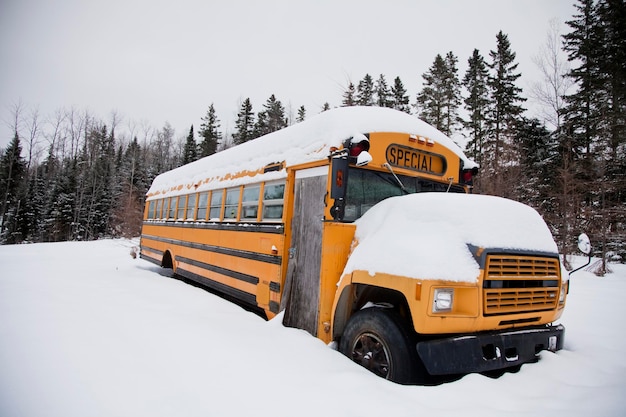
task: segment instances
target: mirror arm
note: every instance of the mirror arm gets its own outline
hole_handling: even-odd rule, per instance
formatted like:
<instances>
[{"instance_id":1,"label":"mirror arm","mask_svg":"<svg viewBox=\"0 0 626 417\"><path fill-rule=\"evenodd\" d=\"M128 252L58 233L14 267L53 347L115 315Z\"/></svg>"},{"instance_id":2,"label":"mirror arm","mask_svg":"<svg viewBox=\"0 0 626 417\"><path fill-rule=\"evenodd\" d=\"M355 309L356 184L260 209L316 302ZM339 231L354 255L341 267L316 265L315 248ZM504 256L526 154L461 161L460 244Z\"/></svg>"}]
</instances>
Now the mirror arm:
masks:
<instances>
[{"instance_id":1,"label":"mirror arm","mask_svg":"<svg viewBox=\"0 0 626 417\"><path fill-rule=\"evenodd\" d=\"M570 276L574 273L578 271L583 268L587 267L591 262L592 255L591 252L588 254L588 258L587 263L571 271L570 271L568 275Z\"/></svg>"}]
</instances>

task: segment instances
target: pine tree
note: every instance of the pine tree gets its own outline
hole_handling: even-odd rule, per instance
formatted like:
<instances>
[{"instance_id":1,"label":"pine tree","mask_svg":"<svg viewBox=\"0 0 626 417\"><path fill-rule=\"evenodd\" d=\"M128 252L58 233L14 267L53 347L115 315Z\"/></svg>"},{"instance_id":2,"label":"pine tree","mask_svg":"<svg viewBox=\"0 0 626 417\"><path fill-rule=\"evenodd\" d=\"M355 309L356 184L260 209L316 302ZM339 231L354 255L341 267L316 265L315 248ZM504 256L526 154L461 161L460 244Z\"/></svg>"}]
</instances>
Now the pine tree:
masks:
<instances>
[{"instance_id":1,"label":"pine tree","mask_svg":"<svg viewBox=\"0 0 626 417\"><path fill-rule=\"evenodd\" d=\"M394 84L391 88L391 107L397 110L402 111L406 113L410 113L409 97L405 88L399 76L394 79Z\"/></svg>"},{"instance_id":2,"label":"pine tree","mask_svg":"<svg viewBox=\"0 0 626 417\"><path fill-rule=\"evenodd\" d=\"M626 3L622 0L600 0L598 4L598 15L600 24L601 48L603 58L600 62L600 71L603 76L603 99L600 104L601 123L600 127L603 152L601 158L602 175L601 180L601 213L602 218L600 243L603 249L603 260L609 256L626 262L626 66ZM607 271L607 266L603 263L602 272Z\"/></svg>"},{"instance_id":3,"label":"pine tree","mask_svg":"<svg viewBox=\"0 0 626 417\"><path fill-rule=\"evenodd\" d=\"M260 137L270 132L269 128L268 119L267 113L264 111L260 111L257 115L257 119L254 125L253 132L253 137L255 138Z\"/></svg>"},{"instance_id":4,"label":"pine tree","mask_svg":"<svg viewBox=\"0 0 626 417\"><path fill-rule=\"evenodd\" d=\"M392 98L390 90L386 80L383 74L380 74L378 79L375 85L374 91L376 98L376 105L379 107L392 107Z\"/></svg>"},{"instance_id":5,"label":"pine tree","mask_svg":"<svg viewBox=\"0 0 626 417\"><path fill-rule=\"evenodd\" d=\"M374 106L374 85L372 77L367 73L359 83L357 89L357 97L356 101L357 105L364 106Z\"/></svg>"},{"instance_id":6,"label":"pine tree","mask_svg":"<svg viewBox=\"0 0 626 417\"><path fill-rule=\"evenodd\" d=\"M437 54L433 63L427 72L422 75L424 81L424 86L421 91L417 96L417 102L418 114L421 119L442 131L444 130L446 123L445 119L446 115L445 108L446 82L447 72L446 63L440 54Z\"/></svg>"},{"instance_id":7,"label":"pine tree","mask_svg":"<svg viewBox=\"0 0 626 417\"><path fill-rule=\"evenodd\" d=\"M520 178L516 185L516 198L544 213L554 212L554 207L551 203L551 197L556 179L556 174L558 166L558 153L557 144L554 137L538 119L530 119L522 118L516 130L515 139L519 144L520 154Z\"/></svg>"},{"instance_id":8,"label":"pine tree","mask_svg":"<svg viewBox=\"0 0 626 417\"><path fill-rule=\"evenodd\" d=\"M114 235L119 235L125 237L131 237L139 235L141 231L142 214L145 201L145 195L148 189L148 184L146 180L146 170L144 164L144 153L135 136L125 149L120 149L120 160L116 172L119 189L116 195L112 214L111 225Z\"/></svg>"},{"instance_id":9,"label":"pine tree","mask_svg":"<svg viewBox=\"0 0 626 417\"><path fill-rule=\"evenodd\" d=\"M187 164L194 161L198 159L197 155L198 151L198 146L195 140L194 133L193 125L192 124L184 146L182 163Z\"/></svg>"},{"instance_id":10,"label":"pine tree","mask_svg":"<svg viewBox=\"0 0 626 417\"><path fill-rule=\"evenodd\" d=\"M220 124L213 104L211 104L207 112L206 116L201 119L203 122L200 127L199 135L202 139L199 145L200 149L199 156L202 157L208 156L216 153L219 144L222 138L222 134L219 130Z\"/></svg>"},{"instance_id":11,"label":"pine tree","mask_svg":"<svg viewBox=\"0 0 626 417\"><path fill-rule=\"evenodd\" d=\"M356 94L356 90L354 84L350 81L348 86L346 90L343 92L342 97L342 107L346 107L353 106L357 105L356 98L355 99Z\"/></svg>"},{"instance_id":12,"label":"pine tree","mask_svg":"<svg viewBox=\"0 0 626 417\"><path fill-rule=\"evenodd\" d=\"M464 99L464 107L468 114L469 119L463 122L464 127L469 133L469 140L466 146L466 153L480 165L482 164L483 145L487 130L487 113L489 100L488 93L488 71L487 66L483 58L478 49L474 49L472 56L468 60L468 68L463 79L463 85L468 92L468 96Z\"/></svg>"},{"instance_id":13,"label":"pine tree","mask_svg":"<svg viewBox=\"0 0 626 417\"><path fill-rule=\"evenodd\" d=\"M248 141L255 137L254 134L254 114L251 102L249 98L246 98L242 103L239 110L235 124L235 132L233 135L234 144L237 145Z\"/></svg>"},{"instance_id":14,"label":"pine tree","mask_svg":"<svg viewBox=\"0 0 626 417\"><path fill-rule=\"evenodd\" d=\"M258 132L262 135L277 131L289 125L285 116L285 110L280 100L277 99L273 93L264 105L264 110L259 113L259 122L263 121L264 127L260 122ZM260 117L262 112L265 117Z\"/></svg>"},{"instance_id":15,"label":"pine tree","mask_svg":"<svg viewBox=\"0 0 626 417\"><path fill-rule=\"evenodd\" d=\"M623 174L626 170L625 105L626 73L624 69L626 25L626 7L623 1L603 0L596 3L591 0L580 0L575 6L578 12L568 24L572 31L564 36L564 48L574 66L569 73L577 88L576 92L566 97L565 129L567 134L562 137L571 144L574 151L573 160L580 159L582 163L576 179L585 183L586 192L583 197L581 212L588 222L587 231L591 234L602 257L602 261L597 273L602 274L606 271L606 258L608 253L616 253L626 258L625 194L626 182Z\"/></svg>"},{"instance_id":16,"label":"pine tree","mask_svg":"<svg viewBox=\"0 0 626 417\"><path fill-rule=\"evenodd\" d=\"M48 223L46 230L46 241L63 241L77 239L84 235L85 229L85 225L80 214L84 212L83 206L85 199L83 198L84 188L80 185L79 162L86 164L85 160L67 158L60 169L58 179L51 193L51 204L48 212L46 216Z\"/></svg>"},{"instance_id":17,"label":"pine tree","mask_svg":"<svg viewBox=\"0 0 626 417\"><path fill-rule=\"evenodd\" d=\"M488 65L492 72L488 80L490 91L490 106L488 115L490 127L489 140L483 156L489 155L488 159L484 158L485 166L484 172L493 180L489 182L491 187L488 192L498 195L503 195L510 190L510 179L506 178L505 170L519 159L517 145L514 141L516 127L524 110L520 103L526 100L520 96L522 89L516 86L515 82L522 75L515 72L518 65L515 61L515 53L511 51L511 46L507 36L501 31L496 35L497 47L495 51L490 51L491 63Z\"/></svg>"},{"instance_id":18,"label":"pine tree","mask_svg":"<svg viewBox=\"0 0 626 417\"><path fill-rule=\"evenodd\" d=\"M26 163L21 155L22 149L19 136L16 131L14 137L5 150L0 160L0 197L2 198L0 209L0 239L9 243L16 243L11 234L17 228L17 218L19 214L22 194L26 172Z\"/></svg>"},{"instance_id":19,"label":"pine tree","mask_svg":"<svg viewBox=\"0 0 626 417\"><path fill-rule=\"evenodd\" d=\"M109 227L113 204L114 195L115 141L114 130L108 132L106 125L93 126L86 139L84 150L84 158L87 162L87 169L86 186L84 190L84 197L80 201L85 202L79 206L80 212L74 222L84 225L84 234L75 234L71 239L85 239L89 240L107 236L111 231Z\"/></svg>"},{"instance_id":20,"label":"pine tree","mask_svg":"<svg viewBox=\"0 0 626 417\"><path fill-rule=\"evenodd\" d=\"M458 70L457 65L458 59L451 51L446 54L445 60L446 76L445 87L445 95L444 95L446 115L445 116L446 123L443 132L450 136L453 134L460 120L458 113L458 109L460 106L462 101L461 92L461 84L458 75Z\"/></svg>"},{"instance_id":21,"label":"pine tree","mask_svg":"<svg viewBox=\"0 0 626 417\"><path fill-rule=\"evenodd\" d=\"M305 120L306 116L306 110L304 106L300 106L300 107L298 110L298 115L296 121L298 123L302 122Z\"/></svg>"},{"instance_id":22,"label":"pine tree","mask_svg":"<svg viewBox=\"0 0 626 417\"><path fill-rule=\"evenodd\" d=\"M569 74L579 89L574 93L565 97L567 105L565 110L567 129L573 135L574 143L580 151L584 151L588 162L586 168L590 168L592 157L592 143L597 140L599 127L600 87L600 62L602 58L599 52L598 25L596 10L593 0L579 0L579 4L575 5L580 14L575 15L573 20L565 22L574 30L564 36L564 48L568 55L570 62L580 63L577 67L572 68Z\"/></svg>"}]
</instances>

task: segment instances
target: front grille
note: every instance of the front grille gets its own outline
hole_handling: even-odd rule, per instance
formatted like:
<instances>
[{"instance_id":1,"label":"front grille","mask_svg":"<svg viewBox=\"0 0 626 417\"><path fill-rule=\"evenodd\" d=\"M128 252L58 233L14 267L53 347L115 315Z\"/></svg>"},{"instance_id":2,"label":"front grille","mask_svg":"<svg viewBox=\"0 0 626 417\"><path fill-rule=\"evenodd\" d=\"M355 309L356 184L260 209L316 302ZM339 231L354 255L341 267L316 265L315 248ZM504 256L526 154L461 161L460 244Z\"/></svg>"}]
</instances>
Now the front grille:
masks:
<instances>
[{"instance_id":1,"label":"front grille","mask_svg":"<svg viewBox=\"0 0 626 417\"><path fill-rule=\"evenodd\" d=\"M555 258L528 256L498 255L488 255L485 270L485 278L483 284L483 302L485 315L498 315L550 310L557 307L560 284L560 269L559 260Z\"/></svg>"}]
</instances>

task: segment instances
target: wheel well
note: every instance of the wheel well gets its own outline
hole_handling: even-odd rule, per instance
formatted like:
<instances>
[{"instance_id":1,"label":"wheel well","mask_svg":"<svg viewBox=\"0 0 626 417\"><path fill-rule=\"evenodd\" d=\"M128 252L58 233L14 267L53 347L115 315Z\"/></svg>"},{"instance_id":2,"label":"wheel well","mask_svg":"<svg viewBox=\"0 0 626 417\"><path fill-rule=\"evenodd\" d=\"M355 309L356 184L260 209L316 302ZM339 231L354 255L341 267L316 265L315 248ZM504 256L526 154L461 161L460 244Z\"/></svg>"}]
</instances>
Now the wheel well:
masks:
<instances>
[{"instance_id":1,"label":"wheel well","mask_svg":"<svg viewBox=\"0 0 626 417\"><path fill-rule=\"evenodd\" d=\"M163 256L161 264L161 266L165 268L169 268L173 269L173 263L171 253L168 251L166 251Z\"/></svg>"},{"instance_id":2,"label":"wheel well","mask_svg":"<svg viewBox=\"0 0 626 417\"><path fill-rule=\"evenodd\" d=\"M337 305L334 319L333 332L333 339L339 339L349 318L357 311L361 310L367 303L389 305L406 324L410 329L414 329L409 306L405 296L400 292L392 289L360 284L354 284L344 289Z\"/></svg>"}]
</instances>

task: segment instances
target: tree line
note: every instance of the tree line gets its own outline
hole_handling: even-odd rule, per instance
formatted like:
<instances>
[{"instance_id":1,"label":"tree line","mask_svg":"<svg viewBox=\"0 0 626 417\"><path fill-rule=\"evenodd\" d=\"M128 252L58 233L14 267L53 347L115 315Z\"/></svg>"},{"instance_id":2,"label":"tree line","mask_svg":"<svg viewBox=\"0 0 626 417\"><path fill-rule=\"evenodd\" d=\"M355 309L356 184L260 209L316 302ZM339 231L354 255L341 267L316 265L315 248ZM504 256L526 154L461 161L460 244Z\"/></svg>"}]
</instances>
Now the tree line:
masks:
<instances>
[{"instance_id":1,"label":"tree line","mask_svg":"<svg viewBox=\"0 0 626 417\"><path fill-rule=\"evenodd\" d=\"M417 116L455 139L463 138L461 146L482 167L475 181L475 192L497 195L522 201L536 208L546 219L562 253L573 253L576 235L582 231L589 233L602 260L626 261L626 141L624 136L626 97L626 6L622 0L578 0L575 4L576 13L566 24L570 30L563 36L554 24L548 34L546 44L535 59L542 76L528 93L544 110L539 117L526 117L524 91L515 83L521 75L508 36L500 30L487 58L476 48L468 59L466 73L459 75L458 58L451 52L437 55L423 76L423 85L412 103L402 80L396 76L390 84L382 73L376 79L368 73L356 83L348 80L341 96L341 106L387 106ZM281 101L272 94L256 114L249 97L241 102L232 134L223 133L214 105L210 104L197 133L192 125L186 137L176 138L173 128L167 123L161 129L132 125L125 134L118 136L120 118L114 113L108 123L74 109L58 111L45 127L36 111L29 114L18 104L13 113L15 135L7 147L0 151L0 242L7 243L92 239L108 236L138 236L145 195L153 178L160 173L304 120L307 112L301 105L295 117L288 115ZM604 261L598 272L607 270ZM327 103L319 111L332 107Z\"/></svg>"}]
</instances>

